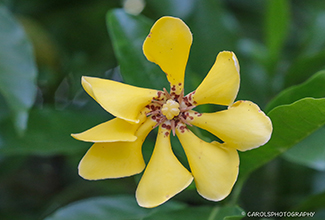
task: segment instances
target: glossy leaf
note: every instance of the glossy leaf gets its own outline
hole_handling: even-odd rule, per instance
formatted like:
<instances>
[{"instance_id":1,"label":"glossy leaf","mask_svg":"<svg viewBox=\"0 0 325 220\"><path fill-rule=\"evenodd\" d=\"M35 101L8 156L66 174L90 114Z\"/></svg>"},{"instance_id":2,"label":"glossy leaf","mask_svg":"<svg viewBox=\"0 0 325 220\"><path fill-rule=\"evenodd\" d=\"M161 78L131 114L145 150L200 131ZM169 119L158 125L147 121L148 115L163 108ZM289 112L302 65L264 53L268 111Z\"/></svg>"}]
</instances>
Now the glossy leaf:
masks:
<instances>
[{"instance_id":1,"label":"glossy leaf","mask_svg":"<svg viewBox=\"0 0 325 220\"><path fill-rule=\"evenodd\" d=\"M263 146L247 152L240 153L241 162L240 169L240 176L244 176L273 159L307 137L318 129L325 125L325 99L304 98L292 104L279 106L270 111L268 115L271 119L273 124L273 133L269 142Z\"/></svg>"},{"instance_id":2,"label":"glossy leaf","mask_svg":"<svg viewBox=\"0 0 325 220\"><path fill-rule=\"evenodd\" d=\"M313 133L309 136L284 153L284 157L289 160L315 169L321 170L325 170L325 144L324 146L325 138L325 132L324 128L320 128L320 129ZM309 79L305 82L299 85L293 86L283 91L275 98L271 101L267 107L267 111L279 105L288 104L298 100L305 97L311 97L318 98L325 97L325 71L323 70L315 74Z\"/></svg>"},{"instance_id":3,"label":"glossy leaf","mask_svg":"<svg viewBox=\"0 0 325 220\"><path fill-rule=\"evenodd\" d=\"M325 97L325 70L321 71L320 71L315 74L305 82L299 85L293 86L285 90L284 90L272 100L269 103L266 108L266 112L270 111L272 109L277 106L282 105L289 104L306 97L320 98Z\"/></svg>"},{"instance_id":4,"label":"glossy leaf","mask_svg":"<svg viewBox=\"0 0 325 220\"><path fill-rule=\"evenodd\" d=\"M163 205L157 208L153 209L146 209L138 206L134 197L135 196L113 196L109 197L99 197L82 200L69 205L58 210L44 220L105 220L111 219L118 220L123 220L127 219L138 220L143 219L148 216L156 212L165 211L177 210L182 208L185 206L179 203L170 202Z\"/></svg>"},{"instance_id":5,"label":"glossy leaf","mask_svg":"<svg viewBox=\"0 0 325 220\"><path fill-rule=\"evenodd\" d=\"M283 155L287 160L307 166L318 170L323 171L325 170L325 126L323 126L323 127L319 129L306 138L284 153Z\"/></svg>"},{"instance_id":6,"label":"glossy leaf","mask_svg":"<svg viewBox=\"0 0 325 220\"><path fill-rule=\"evenodd\" d=\"M37 75L37 72L34 60L32 46L27 38L23 29L8 10L4 7L0 5L0 93L5 99L14 117L14 121L17 131L21 132L26 129L26 126L28 118L28 111L34 103L36 92L36 87L35 83Z\"/></svg>"},{"instance_id":7,"label":"glossy leaf","mask_svg":"<svg viewBox=\"0 0 325 220\"><path fill-rule=\"evenodd\" d=\"M121 73L125 82L132 85L149 88L161 89L164 87L169 88L165 75L156 64L152 63L145 58L142 49L142 45L147 35L148 35L153 22L146 18L140 15L138 16L132 16L120 9L115 9L107 13L107 28L112 40L114 50L120 67Z\"/></svg>"}]
</instances>

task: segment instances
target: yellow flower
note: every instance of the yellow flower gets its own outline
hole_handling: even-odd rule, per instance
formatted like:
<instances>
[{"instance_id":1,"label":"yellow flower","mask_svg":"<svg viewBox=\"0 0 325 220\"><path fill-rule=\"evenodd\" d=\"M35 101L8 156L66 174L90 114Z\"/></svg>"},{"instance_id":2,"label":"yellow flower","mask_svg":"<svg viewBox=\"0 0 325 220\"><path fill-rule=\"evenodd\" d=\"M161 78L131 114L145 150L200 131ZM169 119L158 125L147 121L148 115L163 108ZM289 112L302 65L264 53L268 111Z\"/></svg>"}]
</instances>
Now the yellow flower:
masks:
<instances>
[{"instance_id":1,"label":"yellow flower","mask_svg":"<svg viewBox=\"0 0 325 220\"><path fill-rule=\"evenodd\" d=\"M192 35L189 29L182 20L172 17L162 17L153 26L143 45L143 51L148 60L157 64L165 72L170 85L170 92L140 88L109 80L90 77L82 77L82 83L83 87L91 97L116 118L81 133L71 135L77 139L94 143L82 159L79 165L79 173L83 178L91 180L126 177L143 172L145 165L142 154L142 145L149 132L154 128L159 126L158 134L153 153L136 190L136 197L139 205L145 207L155 207L165 202L188 186L194 180L198 193L208 200L217 201L224 199L230 193L238 175L239 158L237 150L244 151L258 147L266 143L270 138L272 131L272 125L270 119L261 111L257 105L249 101L238 101L234 103L239 87L239 66L237 58L233 52L224 51L219 53L214 64L206 77L196 90L184 96L184 75L192 39ZM170 141L170 133L176 134L184 149L191 171L187 170L178 160L173 153ZM200 139L187 128L193 125L205 129L221 139L223 143L215 142L209 143ZM191 109L201 104L214 104L228 106L227 110L220 111L213 113L199 113Z\"/></svg>"}]
</instances>

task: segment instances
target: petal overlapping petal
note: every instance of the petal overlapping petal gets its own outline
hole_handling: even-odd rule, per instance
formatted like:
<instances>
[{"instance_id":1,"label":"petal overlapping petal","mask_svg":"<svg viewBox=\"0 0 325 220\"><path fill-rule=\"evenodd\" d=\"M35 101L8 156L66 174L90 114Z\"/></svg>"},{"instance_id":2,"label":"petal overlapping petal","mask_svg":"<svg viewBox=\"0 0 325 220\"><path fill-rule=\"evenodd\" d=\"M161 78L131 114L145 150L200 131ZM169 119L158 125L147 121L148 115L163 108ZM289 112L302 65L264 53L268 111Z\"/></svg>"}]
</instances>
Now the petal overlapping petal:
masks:
<instances>
[{"instance_id":1,"label":"petal overlapping petal","mask_svg":"<svg viewBox=\"0 0 325 220\"><path fill-rule=\"evenodd\" d=\"M157 96L157 92L156 90L141 88L137 87L106 79L102 79L93 77L82 77L82 84L84 88L90 96L94 98L104 109L113 115L119 118L123 119L132 123L139 123L139 113L145 106L151 102L152 98Z\"/></svg>"},{"instance_id":2,"label":"petal overlapping petal","mask_svg":"<svg viewBox=\"0 0 325 220\"><path fill-rule=\"evenodd\" d=\"M219 53L214 64L205 78L202 82L198 87L192 97L195 105L208 104L229 105L233 103L237 95L239 88L240 79L239 72L239 65L236 56L233 52L224 51Z\"/></svg>"},{"instance_id":3,"label":"petal overlapping petal","mask_svg":"<svg viewBox=\"0 0 325 220\"><path fill-rule=\"evenodd\" d=\"M107 142L128 141L134 141L138 138L135 135L136 130L138 129L141 124L140 123L136 124L132 124L122 119L116 118L115 118L111 120L100 124L92 128L81 133L76 134L72 134L72 136L76 139L88 142Z\"/></svg>"},{"instance_id":4,"label":"petal overlapping petal","mask_svg":"<svg viewBox=\"0 0 325 220\"><path fill-rule=\"evenodd\" d=\"M149 34L143 44L143 52L148 60L157 64L165 73L171 87L169 93L165 88L161 91L136 87L110 80L91 77L82 77L82 86L91 97L116 118L78 134L71 134L75 139L91 142L95 142L79 163L79 175L86 179L92 180L127 177L144 171L145 164L142 153L142 145L146 137L153 128L159 126L158 134L154 150L136 191L136 199L140 206L150 208L155 207L165 202L186 188L194 179L198 193L208 200L218 201L223 199L229 195L237 179L239 167L239 158L237 150L244 151L258 147L266 143L270 139L273 127L270 119L261 111L257 105L249 101L240 101L234 102L239 89L240 77L240 67L236 56L233 52L225 51L219 53L214 64L207 75L198 88L184 97L184 79L185 71L193 38L189 28L180 18L166 16L159 19L152 27ZM172 150L170 139L171 131L175 136L175 130L185 152L191 171L190 173L178 160ZM210 132L218 137L223 143L215 142L209 143L202 140L195 135L188 129L186 125L194 125ZM190 110L201 104L214 104L228 106L227 110L211 113L200 113Z\"/></svg>"},{"instance_id":5,"label":"petal overlapping petal","mask_svg":"<svg viewBox=\"0 0 325 220\"><path fill-rule=\"evenodd\" d=\"M235 148L229 147L219 143L218 142L208 143L200 139L187 129L183 129L181 130L177 129L176 132L179 139L184 149L193 175L197 190L201 196L209 200L218 201L223 199L229 195L233 186L237 179L238 173L239 159L238 154Z\"/></svg>"},{"instance_id":6,"label":"petal overlapping petal","mask_svg":"<svg viewBox=\"0 0 325 220\"><path fill-rule=\"evenodd\" d=\"M180 94L183 88L184 79L184 75L187 62L192 41L192 35L188 27L181 19L167 16L166 16L159 19L153 26L143 45L143 51L148 60L155 63L159 65L162 70L167 74L167 78L171 85L171 87L175 86L175 93Z\"/></svg>"},{"instance_id":7,"label":"petal overlapping petal","mask_svg":"<svg viewBox=\"0 0 325 220\"><path fill-rule=\"evenodd\" d=\"M133 142L120 142L98 143L93 144L82 159L79 164L79 175L86 179L93 180L103 179L108 178L117 178L129 176L139 173L144 169L145 165L143 158L142 153L141 147L146 137L153 127L155 122L149 118L141 125L136 133L137 140Z\"/></svg>"},{"instance_id":8,"label":"petal overlapping petal","mask_svg":"<svg viewBox=\"0 0 325 220\"><path fill-rule=\"evenodd\" d=\"M139 183L136 193L136 197L139 205L148 208L157 206L163 203L168 200L176 194L180 192L188 186L192 182L193 178L189 171L180 163L173 153L170 142L170 132L166 129L160 126L156 143L153 153L145 171Z\"/></svg>"},{"instance_id":9,"label":"petal overlapping petal","mask_svg":"<svg viewBox=\"0 0 325 220\"><path fill-rule=\"evenodd\" d=\"M270 139L272 131L272 125L271 121L257 105L249 101L237 101L226 110L213 113L194 114L192 111L190 114L193 118L192 124L208 131L215 135L223 141L241 151L249 150L265 144Z\"/></svg>"}]
</instances>

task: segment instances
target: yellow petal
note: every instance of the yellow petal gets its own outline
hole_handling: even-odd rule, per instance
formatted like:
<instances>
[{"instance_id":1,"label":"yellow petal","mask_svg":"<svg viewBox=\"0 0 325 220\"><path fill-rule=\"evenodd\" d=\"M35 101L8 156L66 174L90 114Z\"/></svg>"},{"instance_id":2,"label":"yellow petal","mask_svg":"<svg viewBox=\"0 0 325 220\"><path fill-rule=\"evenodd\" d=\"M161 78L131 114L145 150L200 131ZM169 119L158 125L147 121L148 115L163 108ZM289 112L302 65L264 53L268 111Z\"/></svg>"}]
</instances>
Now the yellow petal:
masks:
<instances>
[{"instance_id":1,"label":"yellow petal","mask_svg":"<svg viewBox=\"0 0 325 220\"><path fill-rule=\"evenodd\" d=\"M192 124L208 131L215 135L228 144L241 151L249 150L265 144L270 139L272 131L272 124L270 119L261 111L257 105L249 101L238 101L226 110L213 113L195 114L191 113L190 115L194 118L191 122Z\"/></svg>"},{"instance_id":2,"label":"yellow petal","mask_svg":"<svg viewBox=\"0 0 325 220\"><path fill-rule=\"evenodd\" d=\"M128 85L118 82L110 80L84 76L82 79L82 84L87 93L91 96L107 111L113 115L117 117L128 121L132 123L139 123L139 119L138 119L140 111L148 104L151 103L152 98L157 96L157 91L149 89L141 88Z\"/></svg>"},{"instance_id":3,"label":"yellow petal","mask_svg":"<svg viewBox=\"0 0 325 220\"><path fill-rule=\"evenodd\" d=\"M150 119L148 119L142 124L137 132L136 131L137 140L133 142L119 142L97 143L93 144L92 146L85 155L82 159L79 164L79 175L86 179L93 180L109 178L117 178L129 176L142 172L145 166L144 160L143 159L141 147L145 138L151 130L156 122Z\"/></svg>"},{"instance_id":4,"label":"yellow petal","mask_svg":"<svg viewBox=\"0 0 325 220\"><path fill-rule=\"evenodd\" d=\"M76 134L72 134L72 137L79 140L90 142L107 142L128 141L134 141L138 138L134 135L136 131L140 125L140 123L136 124L132 124L122 119L116 118L98 125L92 128L81 133Z\"/></svg>"},{"instance_id":5,"label":"yellow petal","mask_svg":"<svg viewBox=\"0 0 325 220\"><path fill-rule=\"evenodd\" d=\"M185 168L183 166L174 155L171 148L170 139L170 131L160 126L156 143L153 153L145 171L140 181L136 192L136 196L138 203L140 206L149 208L157 206L167 201L176 194L180 192L184 189L192 182L193 178L189 171Z\"/></svg>"},{"instance_id":6,"label":"yellow petal","mask_svg":"<svg viewBox=\"0 0 325 220\"><path fill-rule=\"evenodd\" d=\"M208 74L196 90L193 96L194 105L209 104L229 105L233 103L237 95L239 87L240 80L239 71L239 65L236 56L233 52L225 51L219 53L214 64Z\"/></svg>"},{"instance_id":7,"label":"yellow petal","mask_svg":"<svg viewBox=\"0 0 325 220\"><path fill-rule=\"evenodd\" d=\"M167 16L166 16L159 19L153 26L143 45L143 51L148 60L155 63L159 65L162 70L167 74L167 78L171 85L172 91L176 93L176 94L180 94L182 90L184 81L184 75L187 62L192 41L192 35L188 27L181 19Z\"/></svg>"},{"instance_id":8,"label":"yellow petal","mask_svg":"<svg viewBox=\"0 0 325 220\"><path fill-rule=\"evenodd\" d=\"M200 139L187 129L181 129L183 130L176 129L177 135L185 151L197 189L200 195L209 200L216 201L224 199L231 191L233 186L237 179L238 173L239 159L238 154L235 148L225 146L217 142L208 143Z\"/></svg>"}]
</instances>

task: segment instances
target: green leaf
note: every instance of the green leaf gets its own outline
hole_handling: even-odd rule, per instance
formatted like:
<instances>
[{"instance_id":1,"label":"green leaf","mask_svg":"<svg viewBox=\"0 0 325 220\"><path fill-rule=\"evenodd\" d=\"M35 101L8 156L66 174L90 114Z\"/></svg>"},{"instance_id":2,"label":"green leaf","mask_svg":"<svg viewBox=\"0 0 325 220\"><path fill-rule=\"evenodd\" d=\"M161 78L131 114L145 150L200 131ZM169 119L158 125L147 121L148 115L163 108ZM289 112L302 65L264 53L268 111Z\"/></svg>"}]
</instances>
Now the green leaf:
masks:
<instances>
[{"instance_id":1,"label":"green leaf","mask_svg":"<svg viewBox=\"0 0 325 220\"><path fill-rule=\"evenodd\" d=\"M186 17L190 16L195 9L195 5L196 1L194 0L185 0L187 1L181 0L166 0L162 1L152 0L147 0L146 3L150 8L158 14L165 15L167 15L179 17L183 19Z\"/></svg>"},{"instance_id":2,"label":"green leaf","mask_svg":"<svg viewBox=\"0 0 325 220\"><path fill-rule=\"evenodd\" d=\"M307 97L320 98L325 97L325 70L318 72L311 77L305 82L299 85L293 86L285 90L284 90L271 101L269 103L266 108L266 112L270 111L272 109L277 106L292 103L300 99Z\"/></svg>"},{"instance_id":3,"label":"green leaf","mask_svg":"<svg viewBox=\"0 0 325 220\"><path fill-rule=\"evenodd\" d=\"M322 127L300 142L298 143L293 147L284 153L283 155L287 160L307 166L318 170L323 171L325 170L325 127Z\"/></svg>"},{"instance_id":4,"label":"green leaf","mask_svg":"<svg viewBox=\"0 0 325 220\"><path fill-rule=\"evenodd\" d=\"M107 13L107 25L108 31L112 40L113 46L120 68L121 73L125 82L129 84L142 87L158 89L160 90L164 87L169 88L165 74L162 71L159 66L147 60L144 55L142 49L142 45L152 26L153 22L142 16L133 16L120 9L115 9Z\"/></svg>"},{"instance_id":5,"label":"green leaf","mask_svg":"<svg viewBox=\"0 0 325 220\"><path fill-rule=\"evenodd\" d=\"M325 52L324 50L321 51L310 55L310 54L299 57L295 60L292 63L292 64L288 70L285 77L285 86L290 86L304 81L310 76L317 71L318 71L324 68Z\"/></svg>"},{"instance_id":6,"label":"green leaf","mask_svg":"<svg viewBox=\"0 0 325 220\"><path fill-rule=\"evenodd\" d=\"M240 173L241 176L245 176L287 150L310 135L318 129L325 125L325 99L304 98L295 102L292 104L279 106L270 111L268 115L271 119L273 124L273 133L269 142L263 146L246 152L240 153L241 160Z\"/></svg>"},{"instance_id":7,"label":"green leaf","mask_svg":"<svg viewBox=\"0 0 325 220\"><path fill-rule=\"evenodd\" d=\"M25 34L24 31L14 18L12 14L4 7L0 5L0 92L6 101L13 114L15 126L18 132L23 132L26 128L28 117L28 111L34 103L36 92L36 87L35 83L37 75L37 72L34 60L32 47Z\"/></svg>"},{"instance_id":8,"label":"green leaf","mask_svg":"<svg viewBox=\"0 0 325 220\"><path fill-rule=\"evenodd\" d=\"M84 153L86 149L90 147L92 143L86 143L76 140L71 137L71 133L78 133L94 126L101 122L104 122L103 118L93 114L89 114L66 110L64 111L59 111L49 108L44 108L42 109L32 109L30 113L28 124L28 128L23 137L17 137L14 132L12 132L13 129L10 123L4 123L4 125L0 127L0 133L3 134L3 139L0 143L0 154L11 155L17 155L36 154L34 155L72 154Z\"/></svg>"},{"instance_id":9,"label":"green leaf","mask_svg":"<svg viewBox=\"0 0 325 220\"><path fill-rule=\"evenodd\" d=\"M185 219L188 220L198 220L196 219L205 220L237 220L241 219L245 216L245 212L240 208L237 206L212 207L206 206L203 206L199 207L189 207L178 210L166 212L162 212L154 214L143 220L166 220L164 219L173 220Z\"/></svg>"},{"instance_id":10,"label":"green leaf","mask_svg":"<svg viewBox=\"0 0 325 220\"><path fill-rule=\"evenodd\" d=\"M270 61L270 65L277 60L282 48L284 44L289 31L290 15L290 8L289 1L285 0L268 0L266 6L265 35L266 45L269 51Z\"/></svg>"},{"instance_id":11,"label":"green leaf","mask_svg":"<svg viewBox=\"0 0 325 220\"><path fill-rule=\"evenodd\" d=\"M148 209L140 207L136 202L134 196L113 196L109 197L100 197L87 199L73 203L69 205L58 210L44 220L106 220L110 219L119 220L123 220L127 219L132 220L144 219L144 218L153 214L153 213L167 211L175 210L185 207L182 204L174 202L168 202L156 208L152 209Z\"/></svg>"},{"instance_id":12,"label":"green leaf","mask_svg":"<svg viewBox=\"0 0 325 220\"><path fill-rule=\"evenodd\" d=\"M315 10L313 14L311 14L311 18L305 28L302 30L304 38L304 42L302 43L303 49L301 52L305 55L308 54L313 54L322 51L325 44L325 38L322 36L325 36L325 23L323 22L325 18L325 14L324 10Z\"/></svg>"},{"instance_id":13,"label":"green leaf","mask_svg":"<svg viewBox=\"0 0 325 220\"><path fill-rule=\"evenodd\" d=\"M324 64L325 57L325 53L324 49L325 41L325 23L323 22L325 18L325 14L324 10L313 10L313 12L306 21L307 22L301 30L299 36L297 36L298 40L295 38L296 44L292 48L290 53L294 54L295 59L291 62L288 70L285 76L285 87L301 83L309 77L315 72L325 68L325 62ZM319 8L319 6L314 6L315 8Z\"/></svg>"},{"instance_id":14,"label":"green leaf","mask_svg":"<svg viewBox=\"0 0 325 220\"><path fill-rule=\"evenodd\" d=\"M223 50L235 51L237 46L238 33L239 27L236 18L225 9L224 5L221 1L201 0L196 2L195 11L187 23L193 34L193 43L190 54L189 63L191 70L195 71L201 79L206 75L214 63L218 53Z\"/></svg>"},{"instance_id":15,"label":"green leaf","mask_svg":"<svg viewBox=\"0 0 325 220\"><path fill-rule=\"evenodd\" d=\"M170 212L157 213L146 218L143 220L166 220L164 219L172 220L187 219L185 220L207 219L205 220L209 219L209 217L213 209L213 207L204 206L202 207L190 207L183 209Z\"/></svg>"},{"instance_id":16,"label":"green leaf","mask_svg":"<svg viewBox=\"0 0 325 220\"><path fill-rule=\"evenodd\" d=\"M188 207L181 203L177 202L169 201L153 209L148 209L140 207L133 196L120 196L97 197L78 201L59 209L44 220L48 220L105 220L109 219L120 220L126 220L124 219L133 220L177 220L181 219L192 220L202 219L203 220L218 220L222 219L227 220L238 220L244 218L245 212L237 206L211 207L207 206L195 207Z\"/></svg>"},{"instance_id":17,"label":"green leaf","mask_svg":"<svg viewBox=\"0 0 325 220\"><path fill-rule=\"evenodd\" d=\"M312 195L310 196L306 199L300 204L294 208L294 211L307 211L305 210L311 211L315 211L321 209L325 209L325 192L320 193L315 195Z\"/></svg>"},{"instance_id":18,"label":"green leaf","mask_svg":"<svg viewBox=\"0 0 325 220\"><path fill-rule=\"evenodd\" d=\"M245 215L245 212L240 207L236 206L224 206L217 209L215 209L215 214L214 218L211 218L211 216L208 220L212 219L217 220L221 219L226 220L238 220L242 219Z\"/></svg>"}]
</instances>

